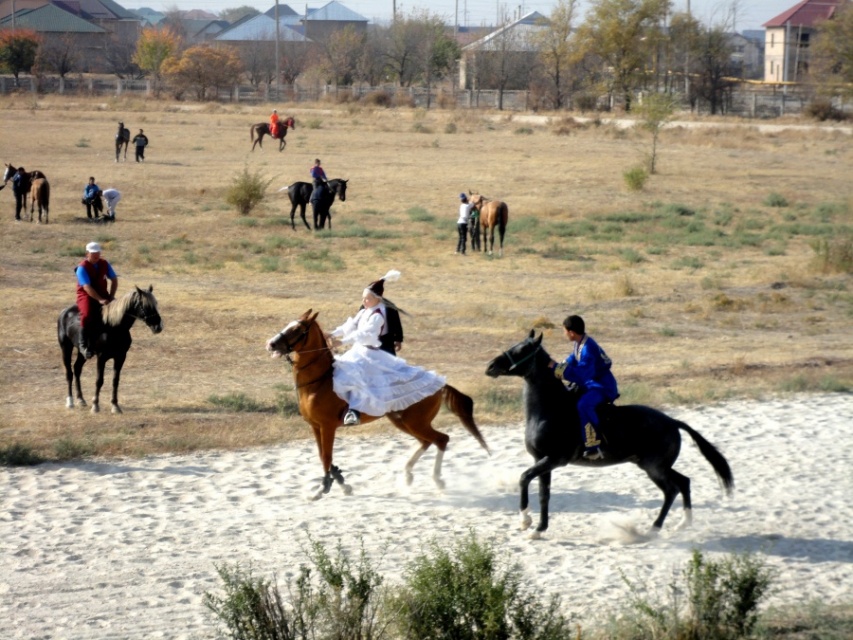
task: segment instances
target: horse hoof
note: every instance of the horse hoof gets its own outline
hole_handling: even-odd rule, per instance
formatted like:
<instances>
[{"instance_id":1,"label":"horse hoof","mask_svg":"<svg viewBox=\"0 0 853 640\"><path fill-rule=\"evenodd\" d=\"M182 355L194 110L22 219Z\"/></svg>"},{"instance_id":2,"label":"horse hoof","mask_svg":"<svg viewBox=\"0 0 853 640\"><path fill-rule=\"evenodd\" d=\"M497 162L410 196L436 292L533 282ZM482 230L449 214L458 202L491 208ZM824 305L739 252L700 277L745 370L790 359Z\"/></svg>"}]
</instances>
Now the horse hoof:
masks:
<instances>
[{"instance_id":1,"label":"horse hoof","mask_svg":"<svg viewBox=\"0 0 853 640\"><path fill-rule=\"evenodd\" d=\"M74 402L72 397L68 396L66 400L66 408L71 409L75 408L74 407Z\"/></svg>"},{"instance_id":2,"label":"horse hoof","mask_svg":"<svg viewBox=\"0 0 853 640\"><path fill-rule=\"evenodd\" d=\"M312 502L320 500L323 496L324 494L325 493L321 490L312 495L310 499Z\"/></svg>"},{"instance_id":3,"label":"horse hoof","mask_svg":"<svg viewBox=\"0 0 853 640\"><path fill-rule=\"evenodd\" d=\"M538 540L542 539L542 532L538 531L539 530L534 530L529 536L530 541L531 540Z\"/></svg>"},{"instance_id":4,"label":"horse hoof","mask_svg":"<svg viewBox=\"0 0 853 640\"><path fill-rule=\"evenodd\" d=\"M444 481L440 478L435 478L434 480L436 487L440 490L445 490L446 485Z\"/></svg>"},{"instance_id":5,"label":"horse hoof","mask_svg":"<svg viewBox=\"0 0 853 640\"><path fill-rule=\"evenodd\" d=\"M93 404L91 409L91 413L99 413L99 407L97 403L96 403L94 404Z\"/></svg>"},{"instance_id":6,"label":"horse hoof","mask_svg":"<svg viewBox=\"0 0 853 640\"><path fill-rule=\"evenodd\" d=\"M111 413L114 414L122 414L123 412L117 404L113 404L111 407Z\"/></svg>"},{"instance_id":7,"label":"horse hoof","mask_svg":"<svg viewBox=\"0 0 853 640\"><path fill-rule=\"evenodd\" d=\"M352 495L353 491L351 486L344 483L343 487L343 491L344 495L348 496Z\"/></svg>"},{"instance_id":8,"label":"horse hoof","mask_svg":"<svg viewBox=\"0 0 853 640\"><path fill-rule=\"evenodd\" d=\"M405 482L407 486L411 486L413 483L413 474L407 471L405 474Z\"/></svg>"}]
</instances>

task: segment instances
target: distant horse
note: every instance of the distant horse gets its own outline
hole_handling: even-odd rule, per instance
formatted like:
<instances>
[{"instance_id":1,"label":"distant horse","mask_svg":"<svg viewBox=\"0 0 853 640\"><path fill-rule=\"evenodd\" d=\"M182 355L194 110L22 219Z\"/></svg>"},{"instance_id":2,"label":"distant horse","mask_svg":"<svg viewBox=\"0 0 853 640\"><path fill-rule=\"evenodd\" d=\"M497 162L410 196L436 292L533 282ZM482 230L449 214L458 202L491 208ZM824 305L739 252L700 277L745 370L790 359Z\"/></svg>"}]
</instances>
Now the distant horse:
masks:
<instances>
[{"instance_id":1,"label":"distant horse","mask_svg":"<svg viewBox=\"0 0 853 640\"><path fill-rule=\"evenodd\" d=\"M50 186L47 179L42 177L32 179L30 192L31 198L29 220L32 221L34 208L38 206L38 223L42 223L42 213L44 213L44 223L48 225L49 219Z\"/></svg>"},{"instance_id":2,"label":"distant horse","mask_svg":"<svg viewBox=\"0 0 853 640\"><path fill-rule=\"evenodd\" d=\"M312 203L314 229L324 229L327 218L331 229L331 216L330 209L337 195L341 201L346 201L346 193L348 180L340 179L332 179L327 182L327 187L324 191L318 204ZM314 189L312 183L302 182L297 182L278 190L282 191L287 190L292 207L290 214L292 227L295 231L295 213L298 206L302 220L307 228L311 228L307 222L305 212Z\"/></svg>"},{"instance_id":3,"label":"distant horse","mask_svg":"<svg viewBox=\"0 0 853 640\"><path fill-rule=\"evenodd\" d=\"M25 172L21 185L22 201L24 211L27 205L27 197L30 193L32 186L32 180L38 178L45 178L45 174L39 170L35 170L31 172ZM18 171L18 168L8 163L4 163L3 183L0 187L1 191Z\"/></svg>"},{"instance_id":4,"label":"distant horse","mask_svg":"<svg viewBox=\"0 0 853 640\"><path fill-rule=\"evenodd\" d=\"M262 140L265 134L272 137L269 123L263 122L251 126L250 132L252 143L252 152L257 144L262 148ZM293 117L289 117L279 122L279 130L278 137L273 139L279 139L279 152L283 151L286 145L286 137L288 128L295 129L295 121Z\"/></svg>"},{"instance_id":5,"label":"distant horse","mask_svg":"<svg viewBox=\"0 0 853 640\"><path fill-rule=\"evenodd\" d=\"M123 122L118 122L118 129L115 138L116 162L119 162L121 149L124 147L124 159L126 162L127 156L127 151L130 140L130 130L124 126Z\"/></svg>"},{"instance_id":6,"label":"distant horse","mask_svg":"<svg viewBox=\"0 0 853 640\"><path fill-rule=\"evenodd\" d=\"M577 394L569 392L548 366L551 358L541 346L542 334L536 339L532 330L527 338L488 363L486 374L492 377L511 375L524 378L525 442L527 450L535 459L535 464L520 476L521 529L526 529L532 524L528 503L528 486L535 478L539 478L540 520L532 537L537 538L548 528L548 512L552 469L571 464L598 468L630 461L639 466L664 493L664 503L653 525L653 533L659 532L678 493L682 496L684 511L683 525L689 524L692 518L690 479L672 469L680 452L681 440L680 430L686 431L712 466L729 494L734 484L732 473L726 460L718 450L691 427L652 408L639 405L619 406L603 405L599 408L601 449L604 455L602 460L590 461L583 458L584 447L576 406Z\"/></svg>"},{"instance_id":7,"label":"distant horse","mask_svg":"<svg viewBox=\"0 0 853 640\"><path fill-rule=\"evenodd\" d=\"M102 328L96 339L89 344L97 356L97 374L95 394L91 411L95 413L99 412L99 396L104 380L104 372L107 360L114 359L113 389L111 403L113 413L122 413L118 403L118 389L121 371L132 342L130 331L136 320L140 319L156 334L162 332L163 326L152 286L147 291L137 287L122 298L102 307ZM79 344L80 324L78 307L74 305L63 310L59 316L57 328L68 387L66 407L73 408L72 387L72 377L76 385L76 396L80 406L87 406L81 391L80 377L86 358L78 351L72 374L71 359L73 349Z\"/></svg>"},{"instance_id":8,"label":"distant horse","mask_svg":"<svg viewBox=\"0 0 853 640\"><path fill-rule=\"evenodd\" d=\"M508 207L504 202L496 200L490 200L479 194L474 194L469 191L470 197L470 201L480 214L483 236L483 248L485 251L488 246L488 253L493 254L495 227L499 230L500 247L499 245L499 255L502 256L502 251L505 233L508 220Z\"/></svg>"},{"instance_id":9,"label":"distant horse","mask_svg":"<svg viewBox=\"0 0 853 640\"><path fill-rule=\"evenodd\" d=\"M314 496L315 500L329 491L334 480L342 486L346 495L351 492L339 468L332 463L335 434L341 423L348 404L335 394L333 388L333 372L334 356L328 346L322 330L316 320L317 314L309 310L298 319L293 321L267 342L266 347L273 357L286 356L292 365L299 402L300 415L312 428L324 472L323 489ZM450 385L445 385L442 389L405 409L388 413L386 417L399 429L417 439L421 443L405 465L405 478L408 485L413 481L412 469L427 449L434 444L437 448L432 480L441 488L445 486L440 474L443 457L450 437L434 429L432 424L443 403L461 422L466 429L487 452L488 447L474 420L472 399ZM361 424L371 422L382 417L362 414Z\"/></svg>"}]
</instances>

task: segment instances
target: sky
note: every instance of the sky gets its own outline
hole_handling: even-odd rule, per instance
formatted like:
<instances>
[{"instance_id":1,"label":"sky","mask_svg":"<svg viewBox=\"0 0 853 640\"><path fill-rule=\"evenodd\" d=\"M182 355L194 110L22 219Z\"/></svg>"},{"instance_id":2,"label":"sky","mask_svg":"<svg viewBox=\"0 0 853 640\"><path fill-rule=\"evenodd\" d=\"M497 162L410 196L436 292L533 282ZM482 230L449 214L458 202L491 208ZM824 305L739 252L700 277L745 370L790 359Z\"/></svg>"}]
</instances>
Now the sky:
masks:
<instances>
[{"instance_id":1,"label":"sky","mask_svg":"<svg viewBox=\"0 0 853 640\"><path fill-rule=\"evenodd\" d=\"M500 21L498 16L522 14L537 11L547 16L555 4L555 0L450 0L396 0L397 14L408 14L415 9L428 9L432 14L442 16L449 25L457 22L461 26L493 25ZM215 13L224 9L242 6L252 6L263 12L274 5L275 0L126 0L120 4L127 8L147 7L160 11L177 8L184 10L203 9ZM795 5L800 0L734 0L737 9L734 22L737 31L748 29L761 29L761 25ZM393 14L395 0L337 0L343 5L373 22L388 22ZM732 0L689 0L692 14L704 23L722 23L731 11ZM306 3L293 0L279 0L280 5L287 4L297 12L304 12ZM688 0L673 0L674 11L686 11ZM328 0L313 0L306 5L311 9L323 7ZM580 0L581 12L589 5L589 0Z\"/></svg>"}]
</instances>

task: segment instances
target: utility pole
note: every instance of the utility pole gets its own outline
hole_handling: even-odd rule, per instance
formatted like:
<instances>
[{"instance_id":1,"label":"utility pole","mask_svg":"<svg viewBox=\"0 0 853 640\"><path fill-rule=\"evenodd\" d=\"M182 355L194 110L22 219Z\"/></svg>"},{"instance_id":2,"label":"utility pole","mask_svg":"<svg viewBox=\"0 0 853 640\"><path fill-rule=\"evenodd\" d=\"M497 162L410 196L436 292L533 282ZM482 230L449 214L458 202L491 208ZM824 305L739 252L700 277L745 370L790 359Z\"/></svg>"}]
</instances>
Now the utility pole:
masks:
<instances>
[{"instance_id":1,"label":"utility pole","mask_svg":"<svg viewBox=\"0 0 853 640\"><path fill-rule=\"evenodd\" d=\"M275 51L276 98L278 101L280 94L280 58L279 51L280 35L279 12L279 0L275 0L275 13L274 11L276 26Z\"/></svg>"}]
</instances>

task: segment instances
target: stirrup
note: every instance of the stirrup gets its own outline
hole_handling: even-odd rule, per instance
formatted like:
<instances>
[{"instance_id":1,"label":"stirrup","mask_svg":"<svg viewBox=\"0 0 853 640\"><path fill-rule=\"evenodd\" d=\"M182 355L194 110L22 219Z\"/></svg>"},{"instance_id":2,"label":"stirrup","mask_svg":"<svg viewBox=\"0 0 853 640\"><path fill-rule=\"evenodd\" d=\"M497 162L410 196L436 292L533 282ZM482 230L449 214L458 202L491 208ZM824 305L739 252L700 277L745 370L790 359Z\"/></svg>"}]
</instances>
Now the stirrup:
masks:
<instances>
[{"instance_id":1,"label":"stirrup","mask_svg":"<svg viewBox=\"0 0 853 640\"><path fill-rule=\"evenodd\" d=\"M344 417L343 424L346 426L354 426L360 424L360 417L358 412L351 409L347 411Z\"/></svg>"},{"instance_id":2,"label":"stirrup","mask_svg":"<svg viewBox=\"0 0 853 640\"><path fill-rule=\"evenodd\" d=\"M586 450L583 455L584 459L591 461L601 460L605 457L598 446L591 448Z\"/></svg>"}]
</instances>

